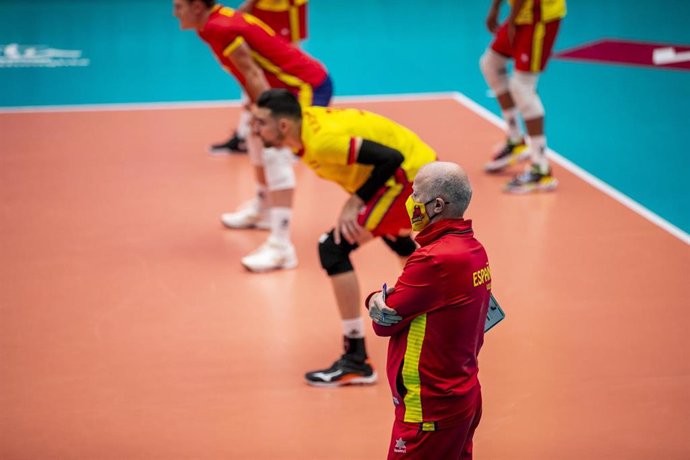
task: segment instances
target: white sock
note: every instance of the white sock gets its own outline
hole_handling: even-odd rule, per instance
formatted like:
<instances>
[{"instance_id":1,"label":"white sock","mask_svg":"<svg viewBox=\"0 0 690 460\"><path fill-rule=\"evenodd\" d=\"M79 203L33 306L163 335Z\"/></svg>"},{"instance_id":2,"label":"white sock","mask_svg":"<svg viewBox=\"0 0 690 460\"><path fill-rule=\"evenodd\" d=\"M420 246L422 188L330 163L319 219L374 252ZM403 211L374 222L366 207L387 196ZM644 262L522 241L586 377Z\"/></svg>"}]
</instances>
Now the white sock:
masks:
<instances>
[{"instance_id":1,"label":"white sock","mask_svg":"<svg viewBox=\"0 0 690 460\"><path fill-rule=\"evenodd\" d=\"M250 112L246 110L242 110L240 114L239 120L237 128L237 134L239 138L246 139L250 132L250 121L252 116Z\"/></svg>"},{"instance_id":2,"label":"white sock","mask_svg":"<svg viewBox=\"0 0 690 460\"><path fill-rule=\"evenodd\" d=\"M344 336L348 338L364 338L364 322L362 316L352 319L342 320L343 332Z\"/></svg>"},{"instance_id":3,"label":"white sock","mask_svg":"<svg viewBox=\"0 0 690 460\"><path fill-rule=\"evenodd\" d=\"M270 210L270 224L271 232L270 239L277 243L287 245L291 244L290 237L290 226L292 213L292 209L288 207L272 207Z\"/></svg>"},{"instance_id":4,"label":"white sock","mask_svg":"<svg viewBox=\"0 0 690 460\"><path fill-rule=\"evenodd\" d=\"M544 174L549 171L549 163L546 154L546 139L544 135L539 135L535 136L529 136L528 141L532 164L538 166L541 173Z\"/></svg>"},{"instance_id":5,"label":"white sock","mask_svg":"<svg viewBox=\"0 0 690 460\"><path fill-rule=\"evenodd\" d=\"M502 114L503 118L507 125L506 129L506 133L509 139L512 143L516 143L522 139L522 134L520 129L518 117L519 113L518 109L515 107L506 110L502 110Z\"/></svg>"}]
</instances>

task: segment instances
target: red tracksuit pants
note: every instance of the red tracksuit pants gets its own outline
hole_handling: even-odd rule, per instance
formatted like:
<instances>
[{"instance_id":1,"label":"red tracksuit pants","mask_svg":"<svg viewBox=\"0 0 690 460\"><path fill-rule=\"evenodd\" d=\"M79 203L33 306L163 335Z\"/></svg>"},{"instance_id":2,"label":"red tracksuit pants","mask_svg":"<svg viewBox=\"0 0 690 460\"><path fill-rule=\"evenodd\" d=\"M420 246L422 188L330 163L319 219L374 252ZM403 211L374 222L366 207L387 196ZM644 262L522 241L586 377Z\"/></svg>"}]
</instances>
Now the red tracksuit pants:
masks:
<instances>
[{"instance_id":1,"label":"red tracksuit pants","mask_svg":"<svg viewBox=\"0 0 690 460\"><path fill-rule=\"evenodd\" d=\"M423 430L421 424L403 422L398 420L394 422L388 456L389 460L397 459L404 460L468 460L472 459L473 444L472 439L481 417L482 407L481 394L479 394L474 407L460 416L441 422L437 422L433 430L427 431Z\"/></svg>"}]
</instances>

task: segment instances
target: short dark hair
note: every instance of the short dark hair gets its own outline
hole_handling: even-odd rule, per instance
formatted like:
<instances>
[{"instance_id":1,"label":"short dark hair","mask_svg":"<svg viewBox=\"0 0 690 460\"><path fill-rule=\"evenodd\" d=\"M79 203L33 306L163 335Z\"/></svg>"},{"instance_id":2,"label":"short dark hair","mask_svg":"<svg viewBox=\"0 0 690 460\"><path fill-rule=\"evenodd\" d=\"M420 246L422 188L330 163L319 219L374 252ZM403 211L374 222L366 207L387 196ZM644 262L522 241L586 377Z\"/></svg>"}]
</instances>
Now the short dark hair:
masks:
<instances>
[{"instance_id":1,"label":"short dark hair","mask_svg":"<svg viewBox=\"0 0 690 460\"><path fill-rule=\"evenodd\" d=\"M213 7L216 3L216 1L214 0L197 0L203 3L207 8L209 8ZM186 0L189 2L187 3L192 3L196 0Z\"/></svg>"},{"instance_id":2,"label":"short dark hair","mask_svg":"<svg viewBox=\"0 0 690 460\"><path fill-rule=\"evenodd\" d=\"M260 108L266 108L270 110L273 116L282 116L300 120L302 116L301 107L295 95L285 89L278 89L274 88L263 92L259 97L256 104Z\"/></svg>"}]
</instances>

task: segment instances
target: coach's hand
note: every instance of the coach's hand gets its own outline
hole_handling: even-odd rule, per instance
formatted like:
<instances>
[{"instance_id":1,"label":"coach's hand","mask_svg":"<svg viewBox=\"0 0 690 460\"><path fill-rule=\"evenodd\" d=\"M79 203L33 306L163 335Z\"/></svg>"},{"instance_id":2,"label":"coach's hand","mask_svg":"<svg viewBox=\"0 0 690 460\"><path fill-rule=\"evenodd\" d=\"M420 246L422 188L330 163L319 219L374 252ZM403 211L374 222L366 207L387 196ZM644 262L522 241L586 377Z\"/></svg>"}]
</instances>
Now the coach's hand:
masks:
<instances>
[{"instance_id":1,"label":"coach's hand","mask_svg":"<svg viewBox=\"0 0 690 460\"><path fill-rule=\"evenodd\" d=\"M398 315L396 311L388 307L385 302L382 292L378 292L369 299L368 306L370 318L377 324L383 326L391 326L401 321L402 317ZM391 294L394 289L392 288L388 288L387 295Z\"/></svg>"}]
</instances>

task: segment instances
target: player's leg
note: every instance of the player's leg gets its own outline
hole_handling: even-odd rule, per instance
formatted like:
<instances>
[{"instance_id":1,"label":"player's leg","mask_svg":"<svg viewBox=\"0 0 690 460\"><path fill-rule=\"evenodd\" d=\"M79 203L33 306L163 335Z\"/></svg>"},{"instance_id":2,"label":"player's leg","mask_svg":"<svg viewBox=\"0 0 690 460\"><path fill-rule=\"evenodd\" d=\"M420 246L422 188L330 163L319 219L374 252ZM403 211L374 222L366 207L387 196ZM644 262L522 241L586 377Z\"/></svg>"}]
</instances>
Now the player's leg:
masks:
<instances>
[{"instance_id":1,"label":"player's leg","mask_svg":"<svg viewBox=\"0 0 690 460\"><path fill-rule=\"evenodd\" d=\"M349 383L375 383L376 374L367 359L364 335L364 320L361 313L362 300L358 281L349 258L350 253L359 246L352 245L343 240L336 245L332 231L320 237L319 246L319 255L323 267L329 275L336 299L343 327L345 351L341 358L328 368L307 373L305 377L311 385L337 386ZM404 203L411 192L411 183L406 183L388 187L374 199L366 203L358 218L359 224L366 230L364 238L359 241L360 245L374 237L382 237L388 246L401 258L406 258L416 249L416 245L409 235L410 223ZM402 235L394 238L387 235Z\"/></svg>"},{"instance_id":2,"label":"player's leg","mask_svg":"<svg viewBox=\"0 0 690 460\"><path fill-rule=\"evenodd\" d=\"M268 189L266 183L262 155L263 148L260 139L256 136L249 135L247 139L248 143L249 158L253 168L256 182L256 194L252 199L242 204L236 211L222 214L221 221L226 227L234 229L243 229L254 228L264 230L270 229L269 201Z\"/></svg>"},{"instance_id":3,"label":"player's leg","mask_svg":"<svg viewBox=\"0 0 690 460\"><path fill-rule=\"evenodd\" d=\"M294 156L289 149L265 148L263 152L263 169L268 196L269 208L267 212L269 224L270 234L266 242L254 252L242 259L243 266L252 272L263 272L278 269L288 269L297 267L297 259L294 247L291 242L290 232L292 216L292 206L295 184L295 175L293 167ZM257 137L252 133L251 138Z\"/></svg>"},{"instance_id":4,"label":"player's leg","mask_svg":"<svg viewBox=\"0 0 690 460\"><path fill-rule=\"evenodd\" d=\"M396 236L386 235L381 238L387 246L398 256L401 267L404 267L405 264L410 255L417 249L417 245L409 233Z\"/></svg>"},{"instance_id":5,"label":"player's leg","mask_svg":"<svg viewBox=\"0 0 690 460\"><path fill-rule=\"evenodd\" d=\"M328 275L335 295L343 330L343 355L329 367L305 373L305 379L310 385L331 387L355 384L369 384L377 382L377 374L369 363L366 351L364 335L365 323L360 312L362 300L360 294L359 282L350 260L350 253L359 247L359 244L350 244L343 238L339 244L335 244L334 229L320 237L318 246L321 265ZM366 232L364 237L359 241L361 245L372 238L371 234Z\"/></svg>"},{"instance_id":6,"label":"player's leg","mask_svg":"<svg viewBox=\"0 0 690 460\"><path fill-rule=\"evenodd\" d=\"M251 130L250 126L251 116L248 106L248 97L243 92L242 97L243 108L240 113L238 124L232 136L226 141L211 145L209 149L210 153L216 154L239 153L247 153L248 151L246 140L249 135Z\"/></svg>"},{"instance_id":7,"label":"player's leg","mask_svg":"<svg viewBox=\"0 0 690 460\"><path fill-rule=\"evenodd\" d=\"M509 83L510 91L525 122L527 133L528 150L531 160L531 165L527 170L517 176L506 185L505 191L513 193L526 193L536 191L551 191L557 187L558 181L553 177L546 154L547 146L544 128L545 110L537 90L539 76L546 66L556 37L560 21L555 21L548 23L539 22L533 25L521 27L518 32L522 35L516 35L516 45L520 49L519 54L527 58L516 60L516 70Z\"/></svg>"},{"instance_id":8,"label":"player's leg","mask_svg":"<svg viewBox=\"0 0 690 460\"><path fill-rule=\"evenodd\" d=\"M508 38L507 25L503 24L497 33L495 38L480 59L480 68L487 84L496 97L501 109L502 116L506 125L506 144L496 151L491 161L485 165L485 171L490 172L498 172L519 161L525 160L529 157L526 152L527 148L520 126L518 117L519 113L509 89L509 80L507 70L507 65L512 53L512 46Z\"/></svg>"}]
</instances>

